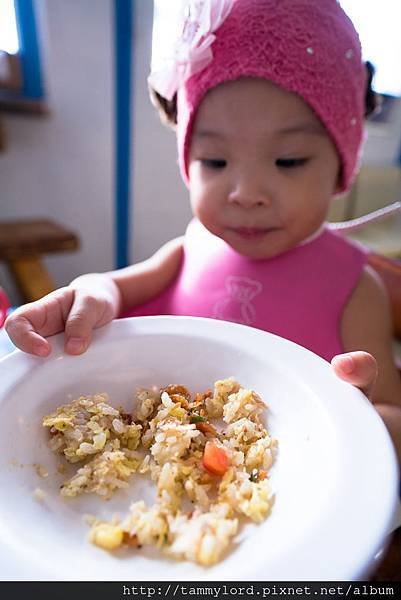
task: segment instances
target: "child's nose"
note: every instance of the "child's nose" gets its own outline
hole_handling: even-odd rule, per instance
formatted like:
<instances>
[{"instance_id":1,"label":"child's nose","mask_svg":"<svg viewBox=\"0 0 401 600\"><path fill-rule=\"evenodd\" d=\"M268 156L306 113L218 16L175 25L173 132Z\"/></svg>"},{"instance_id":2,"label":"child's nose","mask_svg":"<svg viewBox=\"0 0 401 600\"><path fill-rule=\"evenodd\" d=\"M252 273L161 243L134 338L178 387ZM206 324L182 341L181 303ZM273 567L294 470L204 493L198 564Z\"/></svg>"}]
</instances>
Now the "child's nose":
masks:
<instances>
[{"instance_id":1,"label":"child's nose","mask_svg":"<svg viewBox=\"0 0 401 600\"><path fill-rule=\"evenodd\" d=\"M247 181L243 178L229 193L228 200L231 204L235 204L247 208L251 208L255 206L269 206L271 203L270 195L267 190L260 185L255 178L250 177Z\"/></svg>"}]
</instances>

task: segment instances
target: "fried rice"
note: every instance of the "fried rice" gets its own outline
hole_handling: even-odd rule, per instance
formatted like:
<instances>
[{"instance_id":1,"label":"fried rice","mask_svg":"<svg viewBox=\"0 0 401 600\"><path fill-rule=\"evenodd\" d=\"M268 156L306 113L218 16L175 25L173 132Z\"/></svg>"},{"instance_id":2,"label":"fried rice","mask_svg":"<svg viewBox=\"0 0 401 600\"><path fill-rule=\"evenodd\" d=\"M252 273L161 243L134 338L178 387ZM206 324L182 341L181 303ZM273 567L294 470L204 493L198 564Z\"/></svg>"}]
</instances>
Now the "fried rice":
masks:
<instances>
[{"instance_id":1,"label":"fried rice","mask_svg":"<svg viewBox=\"0 0 401 600\"><path fill-rule=\"evenodd\" d=\"M273 497L268 471L273 464L277 442L269 434L263 422L266 405L255 391L243 388L233 377L215 382L213 390L193 395L182 385L171 385L161 389L142 389L137 391L132 415L111 406L106 394L82 396L45 417L42 424L49 429L51 450L78 467L76 473L60 487L64 498L92 492L108 500L117 489L129 487L129 481L136 473L147 474L156 485L157 495L154 505L148 507L142 499L132 503L126 516L108 522L92 518L89 540L109 552L123 546L139 547L152 544L171 557L193 561L206 566L220 561L245 518L259 524L267 517L272 507ZM213 451L224 458L224 466L216 470L205 461L207 444L212 444ZM187 511L188 500L192 509Z\"/></svg>"}]
</instances>

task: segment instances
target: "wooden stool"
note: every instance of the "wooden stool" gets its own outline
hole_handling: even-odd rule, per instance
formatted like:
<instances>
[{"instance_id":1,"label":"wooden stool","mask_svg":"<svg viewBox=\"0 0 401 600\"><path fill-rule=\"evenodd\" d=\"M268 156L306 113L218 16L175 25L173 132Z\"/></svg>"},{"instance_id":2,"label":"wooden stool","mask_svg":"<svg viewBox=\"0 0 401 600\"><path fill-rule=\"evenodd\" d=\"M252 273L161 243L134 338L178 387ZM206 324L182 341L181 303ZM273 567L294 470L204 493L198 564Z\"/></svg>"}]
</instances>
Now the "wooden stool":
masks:
<instances>
[{"instance_id":1,"label":"wooden stool","mask_svg":"<svg viewBox=\"0 0 401 600\"><path fill-rule=\"evenodd\" d=\"M79 240L75 234L52 221L44 219L38 220L21 220L0 222L0 260L5 261L23 297L24 302L34 301L54 290L56 286L42 261L43 255L56 252L70 251L79 249Z\"/></svg>"}]
</instances>

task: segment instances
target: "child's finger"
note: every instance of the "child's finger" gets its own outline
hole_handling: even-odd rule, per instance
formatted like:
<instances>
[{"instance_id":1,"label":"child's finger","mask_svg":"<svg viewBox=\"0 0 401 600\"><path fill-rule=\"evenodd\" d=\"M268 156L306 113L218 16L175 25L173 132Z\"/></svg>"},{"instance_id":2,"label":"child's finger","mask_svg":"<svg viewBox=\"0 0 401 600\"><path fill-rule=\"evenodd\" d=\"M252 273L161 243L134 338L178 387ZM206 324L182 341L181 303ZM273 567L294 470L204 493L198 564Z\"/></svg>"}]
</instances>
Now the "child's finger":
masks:
<instances>
[{"instance_id":1,"label":"child's finger","mask_svg":"<svg viewBox=\"0 0 401 600\"><path fill-rule=\"evenodd\" d=\"M10 315L5 323L5 330L16 347L28 353L44 357L49 355L51 351L51 347L48 341L40 335L36 333L32 324L29 319L21 315Z\"/></svg>"},{"instance_id":2,"label":"child's finger","mask_svg":"<svg viewBox=\"0 0 401 600\"><path fill-rule=\"evenodd\" d=\"M65 326L65 351L70 354L78 355L86 351L91 341L93 329L99 321L99 313L98 302L93 297L86 295L76 294L75 300L68 317Z\"/></svg>"},{"instance_id":3,"label":"child's finger","mask_svg":"<svg viewBox=\"0 0 401 600\"><path fill-rule=\"evenodd\" d=\"M378 367L375 358L369 353L361 351L357 351L335 356L331 362L335 372L340 378L357 387L369 397L371 395L373 387L376 381L378 373Z\"/></svg>"}]
</instances>

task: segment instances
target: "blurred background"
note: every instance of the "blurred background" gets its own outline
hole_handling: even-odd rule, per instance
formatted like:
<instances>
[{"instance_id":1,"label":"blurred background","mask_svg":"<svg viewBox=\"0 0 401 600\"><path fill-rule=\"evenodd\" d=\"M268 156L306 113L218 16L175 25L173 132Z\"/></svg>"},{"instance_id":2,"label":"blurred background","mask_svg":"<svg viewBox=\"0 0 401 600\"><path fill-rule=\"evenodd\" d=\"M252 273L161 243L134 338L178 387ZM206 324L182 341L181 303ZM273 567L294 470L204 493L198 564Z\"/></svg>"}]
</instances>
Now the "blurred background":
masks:
<instances>
[{"instance_id":1,"label":"blurred background","mask_svg":"<svg viewBox=\"0 0 401 600\"><path fill-rule=\"evenodd\" d=\"M174 29L176 11L180 9L180 0L7 0L0 0L0 282L12 304L20 304L30 292L20 283L24 278L37 281L44 276L44 286L62 286L81 273L108 270L147 258L165 241L183 233L191 215L186 190L178 173L174 133L162 126L148 98L147 78L152 57L152 35L154 40L153 63L157 63ZM401 6L399 0L342 0L342 4L360 32L364 55L377 68L373 86L382 96L382 110L369 122L361 173L351 193L334 201L329 220L342 221L354 218L400 200L401 176ZM361 231L365 242L392 257L401 257L401 218L394 215Z\"/></svg>"}]
</instances>

